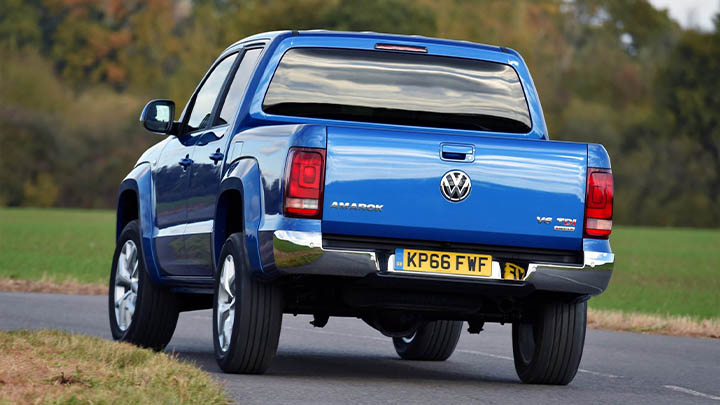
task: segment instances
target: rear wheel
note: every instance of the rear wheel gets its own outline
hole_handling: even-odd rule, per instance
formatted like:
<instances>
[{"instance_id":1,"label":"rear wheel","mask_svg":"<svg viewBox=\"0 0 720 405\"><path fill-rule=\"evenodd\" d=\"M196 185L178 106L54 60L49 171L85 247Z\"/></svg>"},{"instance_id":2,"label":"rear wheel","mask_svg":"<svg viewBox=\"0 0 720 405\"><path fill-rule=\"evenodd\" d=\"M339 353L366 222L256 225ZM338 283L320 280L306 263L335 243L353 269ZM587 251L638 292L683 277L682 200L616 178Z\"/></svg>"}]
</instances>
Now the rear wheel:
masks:
<instances>
[{"instance_id":1,"label":"rear wheel","mask_svg":"<svg viewBox=\"0 0 720 405\"><path fill-rule=\"evenodd\" d=\"M261 374L267 370L276 354L280 333L282 318L282 294L278 287L270 283L264 283L251 277L241 234L233 234L227 240L221 252L217 275L213 313L213 336L216 359L221 369L229 373L238 373Z\"/></svg>"},{"instance_id":2,"label":"rear wheel","mask_svg":"<svg viewBox=\"0 0 720 405\"><path fill-rule=\"evenodd\" d=\"M457 345L462 328L463 321L449 321L443 320L430 322L420 328L412 335L407 337L393 338L393 343L397 353L402 359L409 360L442 361L447 360L453 353Z\"/></svg>"},{"instance_id":3,"label":"rear wheel","mask_svg":"<svg viewBox=\"0 0 720 405\"><path fill-rule=\"evenodd\" d=\"M514 360L517 374L524 383L540 384L565 385L572 381L577 372L582 355L585 339L587 306L586 302L576 303L550 302L539 306L526 322L515 322L512 327Z\"/></svg>"},{"instance_id":4,"label":"rear wheel","mask_svg":"<svg viewBox=\"0 0 720 405\"><path fill-rule=\"evenodd\" d=\"M109 313L111 332L114 339L161 351L169 342L174 332L177 323L178 313L175 295L170 291L152 283L145 269L141 243L139 222L135 220L127 224L118 239L112 265L109 290Z\"/></svg>"}]
</instances>

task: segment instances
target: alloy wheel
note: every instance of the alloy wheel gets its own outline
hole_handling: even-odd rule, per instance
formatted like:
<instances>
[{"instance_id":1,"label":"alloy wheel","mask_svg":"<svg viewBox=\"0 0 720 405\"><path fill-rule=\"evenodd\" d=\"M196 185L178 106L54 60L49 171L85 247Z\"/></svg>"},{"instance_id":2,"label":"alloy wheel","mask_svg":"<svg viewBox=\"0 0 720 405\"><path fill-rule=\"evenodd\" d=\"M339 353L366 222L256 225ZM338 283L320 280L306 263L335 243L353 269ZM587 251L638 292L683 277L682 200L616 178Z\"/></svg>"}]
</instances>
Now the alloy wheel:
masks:
<instances>
[{"instance_id":1,"label":"alloy wheel","mask_svg":"<svg viewBox=\"0 0 720 405\"><path fill-rule=\"evenodd\" d=\"M137 299L139 276L138 272L139 264L138 250L136 244L131 240L127 240L124 244L118 257L114 283L114 300L115 316L118 327L123 332L127 330L131 324Z\"/></svg>"},{"instance_id":2,"label":"alloy wheel","mask_svg":"<svg viewBox=\"0 0 720 405\"><path fill-rule=\"evenodd\" d=\"M217 298L217 332L219 346L223 352L227 352L231 340L235 314L235 269L234 260L232 255L228 255L224 261L220 276Z\"/></svg>"}]
</instances>

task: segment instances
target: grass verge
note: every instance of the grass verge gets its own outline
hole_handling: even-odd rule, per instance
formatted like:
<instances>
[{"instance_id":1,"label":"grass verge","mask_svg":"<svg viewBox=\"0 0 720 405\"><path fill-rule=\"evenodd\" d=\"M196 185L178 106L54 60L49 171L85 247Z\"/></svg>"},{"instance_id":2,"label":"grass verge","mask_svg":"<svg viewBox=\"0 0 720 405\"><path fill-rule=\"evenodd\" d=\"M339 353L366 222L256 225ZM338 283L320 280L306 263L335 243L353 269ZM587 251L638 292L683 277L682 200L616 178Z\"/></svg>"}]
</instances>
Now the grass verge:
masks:
<instances>
[{"instance_id":1,"label":"grass verge","mask_svg":"<svg viewBox=\"0 0 720 405\"><path fill-rule=\"evenodd\" d=\"M65 294L90 295L108 295L108 285L97 283L81 283L74 280L66 280L58 283L55 279L42 278L38 280L14 279L0 278L0 291L11 292L24 292Z\"/></svg>"},{"instance_id":2,"label":"grass verge","mask_svg":"<svg viewBox=\"0 0 720 405\"><path fill-rule=\"evenodd\" d=\"M659 315L639 313L634 313L616 310L606 310L588 309L588 327L598 329L626 331L688 337L720 338L720 319L698 319L687 316Z\"/></svg>"},{"instance_id":3,"label":"grass verge","mask_svg":"<svg viewBox=\"0 0 720 405\"><path fill-rule=\"evenodd\" d=\"M134 346L82 335L75 335L60 331L0 331L0 403L165 403L169 404L182 403L227 404L228 400L221 388L207 373L190 364L179 361L171 355L138 348Z\"/></svg>"}]
</instances>

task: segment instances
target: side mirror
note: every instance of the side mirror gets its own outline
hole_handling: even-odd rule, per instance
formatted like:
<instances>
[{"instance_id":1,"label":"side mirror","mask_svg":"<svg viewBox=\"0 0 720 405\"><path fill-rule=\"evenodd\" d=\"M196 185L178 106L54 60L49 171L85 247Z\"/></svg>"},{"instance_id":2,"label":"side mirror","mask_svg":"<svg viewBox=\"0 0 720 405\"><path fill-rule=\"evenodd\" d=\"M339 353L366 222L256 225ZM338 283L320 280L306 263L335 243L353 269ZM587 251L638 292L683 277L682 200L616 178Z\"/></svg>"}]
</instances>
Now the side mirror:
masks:
<instances>
[{"instance_id":1,"label":"side mirror","mask_svg":"<svg viewBox=\"0 0 720 405\"><path fill-rule=\"evenodd\" d=\"M147 103L143 110L139 119L143 124L146 129L152 132L165 134L169 134L173 127L175 104L172 100L156 99Z\"/></svg>"}]
</instances>

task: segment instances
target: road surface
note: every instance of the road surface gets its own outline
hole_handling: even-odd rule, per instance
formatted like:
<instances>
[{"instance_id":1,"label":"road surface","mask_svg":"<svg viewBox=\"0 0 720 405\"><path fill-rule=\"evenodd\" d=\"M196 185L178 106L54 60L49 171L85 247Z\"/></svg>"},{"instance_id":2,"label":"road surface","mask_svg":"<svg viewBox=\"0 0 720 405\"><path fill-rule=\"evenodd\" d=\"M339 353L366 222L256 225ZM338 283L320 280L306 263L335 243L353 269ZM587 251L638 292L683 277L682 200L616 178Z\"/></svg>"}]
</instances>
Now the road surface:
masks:
<instances>
[{"instance_id":1,"label":"road surface","mask_svg":"<svg viewBox=\"0 0 720 405\"><path fill-rule=\"evenodd\" d=\"M463 334L454 355L446 362L407 362L397 358L390 340L356 319L332 318L324 329L312 328L306 316L285 316L277 358L267 373L260 376L222 374L215 363L212 348L211 311L198 311L181 314L176 332L167 350L193 361L225 382L225 389L238 403L453 403L580 403L720 403L720 340L644 335L632 333L589 330L580 371L572 383L567 387L522 385L516 376L513 365L510 326L490 325L479 335ZM42 294L0 293L0 329L59 329L109 338L106 297Z\"/></svg>"}]
</instances>

